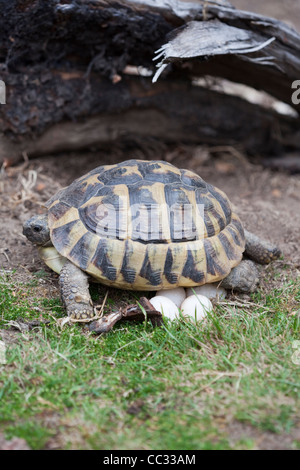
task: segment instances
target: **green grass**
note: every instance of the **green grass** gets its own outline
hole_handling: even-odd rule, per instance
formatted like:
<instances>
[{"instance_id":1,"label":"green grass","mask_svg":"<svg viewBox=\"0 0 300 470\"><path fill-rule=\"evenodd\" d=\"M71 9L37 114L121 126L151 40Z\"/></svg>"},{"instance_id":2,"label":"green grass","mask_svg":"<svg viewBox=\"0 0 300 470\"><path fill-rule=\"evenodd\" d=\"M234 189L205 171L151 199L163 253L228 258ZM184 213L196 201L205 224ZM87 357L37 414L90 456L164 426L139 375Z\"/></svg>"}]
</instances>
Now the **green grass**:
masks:
<instances>
[{"instance_id":1,"label":"green grass","mask_svg":"<svg viewBox=\"0 0 300 470\"><path fill-rule=\"evenodd\" d=\"M26 320L39 318L50 320L50 324L23 333L16 331L7 347L6 364L0 365L0 431L9 439L16 436L24 438L32 449L54 448L71 449L179 449L183 450L210 449L252 449L264 435L271 435L280 445L282 436L290 436L289 446L297 448L293 432L298 421L299 397L299 365L293 359L293 342L299 338L300 279L284 280L281 285L266 292L259 291L248 301L239 300L217 306L205 324L197 325L181 322L168 323L162 328L153 328L150 324L120 323L107 335L95 336L83 325L66 325L62 330L54 319L64 315L60 299L41 296L39 278L48 276L41 273L29 280L27 285L20 285L13 272L0 277L0 329L12 328L7 322L21 317ZM135 302L135 296L111 290L105 311L116 307L119 301ZM96 303L99 295L98 287L94 287L92 294Z\"/></svg>"}]
</instances>

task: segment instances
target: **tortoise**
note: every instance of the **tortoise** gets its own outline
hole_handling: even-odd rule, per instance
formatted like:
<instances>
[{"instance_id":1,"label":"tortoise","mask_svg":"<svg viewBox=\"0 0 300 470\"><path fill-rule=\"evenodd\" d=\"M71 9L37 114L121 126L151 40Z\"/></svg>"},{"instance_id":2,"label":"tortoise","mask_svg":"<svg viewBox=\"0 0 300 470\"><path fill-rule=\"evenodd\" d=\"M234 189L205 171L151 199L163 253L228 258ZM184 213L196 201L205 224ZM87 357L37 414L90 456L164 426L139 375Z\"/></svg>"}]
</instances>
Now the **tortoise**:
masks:
<instances>
[{"instance_id":1,"label":"tortoise","mask_svg":"<svg viewBox=\"0 0 300 470\"><path fill-rule=\"evenodd\" d=\"M148 291L174 288L179 286L188 287L221 281L225 288L245 292L253 292L258 282L258 272L255 262L266 264L282 255L278 248L245 230L225 193L205 181L192 171L180 169L164 161L129 160L118 164L99 166L57 193L46 203L47 213L33 217L24 223L23 233L30 241L38 246L40 256L49 267L58 273L61 296L68 315L74 321L89 321L95 316L89 290L89 279L117 288ZM254 261L243 259L244 255Z\"/></svg>"}]
</instances>

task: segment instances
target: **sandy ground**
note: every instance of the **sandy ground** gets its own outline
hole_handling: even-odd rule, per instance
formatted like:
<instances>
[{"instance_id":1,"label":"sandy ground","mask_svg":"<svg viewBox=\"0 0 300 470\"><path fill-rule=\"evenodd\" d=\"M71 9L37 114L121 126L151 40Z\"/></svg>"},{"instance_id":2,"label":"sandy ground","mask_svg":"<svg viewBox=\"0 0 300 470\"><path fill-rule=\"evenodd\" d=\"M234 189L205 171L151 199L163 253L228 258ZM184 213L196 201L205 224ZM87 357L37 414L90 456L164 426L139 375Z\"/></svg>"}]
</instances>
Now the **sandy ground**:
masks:
<instances>
[{"instance_id":1,"label":"sandy ground","mask_svg":"<svg viewBox=\"0 0 300 470\"><path fill-rule=\"evenodd\" d=\"M263 15L272 17L280 20L285 22L295 29L300 30L300 4L299 0L267 0L263 1L259 0L228 0L232 5L239 9L249 11ZM202 0L180 0L180 1L189 3L193 2L198 3L202 3ZM216 1L222 2L222 0L218 0Z\"/></svg>"},{"instance_id":2,"label":"sandy ground","mask_svg":"<svg viewBox=\"0 0 300 470\"><path fill-rule=\"evenodd\" d=\"M285 22L294 28L300 31L300 4L299 0L287 0L283 1L277 0L269 0L265 1L255 0L230 0L231 4L237 8L254 12L260 14L273 17Z\"/></svg>"}]
</instances>

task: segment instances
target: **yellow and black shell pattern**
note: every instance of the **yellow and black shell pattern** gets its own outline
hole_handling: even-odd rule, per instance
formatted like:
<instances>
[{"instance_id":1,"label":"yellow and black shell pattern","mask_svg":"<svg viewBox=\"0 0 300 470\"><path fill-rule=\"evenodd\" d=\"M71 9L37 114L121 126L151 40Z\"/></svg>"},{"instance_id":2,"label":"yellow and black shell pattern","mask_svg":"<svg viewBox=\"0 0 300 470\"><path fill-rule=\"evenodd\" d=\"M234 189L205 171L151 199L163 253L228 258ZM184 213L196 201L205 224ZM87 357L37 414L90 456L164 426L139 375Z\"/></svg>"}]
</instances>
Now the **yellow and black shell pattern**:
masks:
<instances>
[{"instance_id":1,"label":"yellow and black shell pattern","mask_svg":"<svg viewBox=\"0 0 300 470\"><path fill-rule=\"evenodd\" d=\"M104 284L124 289L145 290L167 289L179 286L189 287L218 281L227 276L233 267L241 261L245 246L244 231L238 216L233 212L228 198L222 191L207 183L198 175L188 170L181 170L169 163L161 161L130 160L119 164L101 166L78 179L50 199L46 205L48 209L48 219L52 243L59 253L94 278Z\"/></svg>"}]
</instances>

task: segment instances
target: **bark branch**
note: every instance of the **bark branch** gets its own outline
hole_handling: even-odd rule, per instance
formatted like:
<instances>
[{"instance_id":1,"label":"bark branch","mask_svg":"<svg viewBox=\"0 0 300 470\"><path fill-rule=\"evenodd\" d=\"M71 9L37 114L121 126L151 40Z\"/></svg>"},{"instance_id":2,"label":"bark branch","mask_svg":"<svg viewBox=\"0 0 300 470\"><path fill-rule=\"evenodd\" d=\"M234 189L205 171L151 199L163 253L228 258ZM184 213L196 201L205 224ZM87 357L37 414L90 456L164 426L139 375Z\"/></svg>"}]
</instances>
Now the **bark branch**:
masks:
<instances>
[{"instance_id":1,"label":"bark branch","mask_svg":"<svg viewBox=\"0 0 300 470\"><path fill-rule=\"evenodd\" d=\"M235 9L227 2L182 3L174 0L115 0L74 0L67 3L50 0L0 0L0 79L6 83L6 104L0 105L0 161L18 159L24 150L29 156L63 150L78 149L119 139L134 139L134 135L155 137L170 142L182 141L231 145L241 143L247 152L277 153L287 148L291 150L300 148L299 117L286 117L243 100L191 85L192 78L208 74L247 84L266 91L275 97L291 105L291 83L300 78L300 37L298 33L279 21ZM155 73L157 69L153 60L156 50L161 50L161 66L168 66L155 85L151 76L135 77L127 75L128 66L143 67ZM293 105L298 112L299 105Z\"/></svg>"},{"instance_id":2,"label":"bark branch","mask_svg":"<svg viewBox=\"0 0 300 470\"><path fill-rule=\"evenodd\" d=\"M14 155L16 159L24 152L31 156L81 149L91 146L95 146L123 139L130 141L152 138L158 138L166 142L204 143L214 145L236 145L242 142L244 150L250 153L279 153L287 147L296 149L300 147L300 132L298 122L292 118L280 115L267 109L250 103L240 98L193 86L188 82L177 80L162 80L154 86L136 77L126 77L117 85L112 84L109 80L96 78L97 83L92 83L94 95L89 95L91 110L88 117L80 120L80 104L72 101L65 105L65 112L74 117L79 114L78 121L60 121L60 111L47 96L51 96L52 85L47 94L45 88L36 94L43 100L41 104L41 117L50 115L57 111L57 123L46 129L38 138L32 139L27 133L20 142L13 142L3 134L0 140L0 155L4 160L9 155L11 163ZM75 79L69 83L67 90L72 90L75 97L79 82ZM105 90L106 101L96 99L97 89L100 95ZM82 100L83 106L88 105Z\"/></svg>"}]
</instances>

